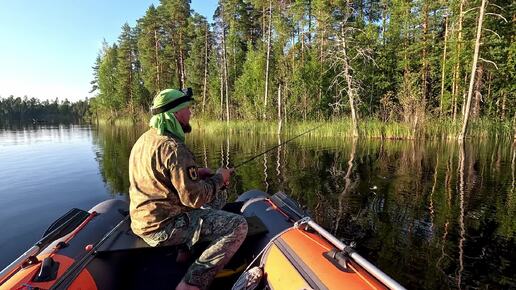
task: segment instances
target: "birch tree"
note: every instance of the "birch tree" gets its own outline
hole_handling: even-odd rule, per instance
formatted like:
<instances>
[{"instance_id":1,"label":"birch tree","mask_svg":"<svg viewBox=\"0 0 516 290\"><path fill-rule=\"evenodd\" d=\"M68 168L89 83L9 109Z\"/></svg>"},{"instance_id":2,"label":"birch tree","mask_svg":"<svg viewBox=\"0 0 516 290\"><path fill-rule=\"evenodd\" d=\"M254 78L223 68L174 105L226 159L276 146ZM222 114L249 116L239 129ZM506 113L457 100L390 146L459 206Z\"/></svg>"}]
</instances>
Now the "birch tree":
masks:
<instances>
[{"instance_id":1,"label":"birch tree","mask_svg":"<svg viewBox=\"0 0 516 290\"><path fill-rule=\"evenodd\" d=\"M464 14L463 10L467 0L460 0L458 15L458 23L456 44L455 59L455 63L453 71L452 88L452 102L453 120L455 120L457 112L458 104L458 96L460 93L461 69L462 39L462 33Z\"/></svg>"},{"instance_id":2,"label":"birch tree","mask_svg":"<svg viewBox=\"0 0 516 290\"><path fill-rule=\"evenodd\" d=\"M445 27L444 44L442 60L441 69L441 87L440 91L439 108L439 116L443 115L443 104L445 85L445 79L446 63L447 51L448 31L448 15L445 15Z\"/></svg>"},{"instance_id":3,"label":"birch tree","mask_svg":"<svg viewBox=\"0 0 516 290\"><path fill-rule=\"evenodd\" d=\"M272 22L272 0L269 0L269 14L267 40L267 46L266 63L265 78L264 99L264 109L263 118L267 120L267 105L268 97L269 75L270 54L271 50L271 44Z\"/></svg>"},{"instance_id":4,"label":"birch tree","mask_svg":"<svg viewBox=\"0 0 516 290\"><path fill-rule=\"evenodd\" d=\"M486 0L482 0L479 13L474 51L471 72L470 76L470 80L468 92L467 99L465 107L465 112L463 118L461 133L458 137L459 141L463 141L465 137L467 129L470 109L473 91L473 88L475 80L475 74L480 51L480 43L482 32L482 27L486 4Z\"/></svg>"}]
</instances>

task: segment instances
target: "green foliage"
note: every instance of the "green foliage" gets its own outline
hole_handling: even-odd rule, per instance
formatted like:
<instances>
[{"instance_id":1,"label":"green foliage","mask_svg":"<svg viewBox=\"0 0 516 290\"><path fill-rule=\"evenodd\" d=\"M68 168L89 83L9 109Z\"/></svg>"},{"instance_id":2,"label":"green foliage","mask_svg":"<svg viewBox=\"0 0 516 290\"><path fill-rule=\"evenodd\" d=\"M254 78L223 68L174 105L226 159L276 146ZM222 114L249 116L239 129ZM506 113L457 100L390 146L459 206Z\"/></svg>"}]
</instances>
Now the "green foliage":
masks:
<instances>
[{"instance_id":1,"label":"green foliage","mask_svg":"<svg viewBox=\"0 0 516 290\"><path fill-rule=\"evenodd\" d=\"M403 122L392 129L395 134L407 135L404 128L412 135L423 136L432 131L441 136L449 134L428 123L443 118L445 123L452 119L454 136L456 125L462 119L464 98L467 92L477 21L479 1L460 1L438 2L425 0L412 2L397 0L347 3L336 1L303 0L289 2L257 0L220 0L213 18L215 22L209 26L205 18L190 10L190 1L162 0L157 7L150 6L135 28L124 25L117 44L105 45L93 67L92 91L96 92L95 111L117 117L117 112L146 112L154 94L165 88L185 86L193 87L198 103L194 111L205 118L224 119L303 121L341 119L350 116L349 94L351 85L358 118L386 123L373 128L387 128L394 122ZM509 0L497 0L488 6L482 39L481 54L475 86L472 118L480 125L488 117L506 121L513 119L516 112L515 31L510 19L515 9ZM348 68L345 76L343 69L346 59ZM375 135L390 134L380 130ZM269 24L271 29L269 54Z\"/></svg>"},{"instance_id":2,"label":"green foliage","mask_svg":"<svg viewBox=\"0 0 516 290\"><path fill-rule=\"evenodd\" d=\"M213 42L209 30L208 23L204 17L196 13L189 19L190 23L189 26L190 28L187 33L187 37L192 41L189 44L189 55L186 61L186 70L188 73L187 78L186 87L192 87L193 91L197 92L197 96L201 97L204 89L205 66L205 62L207 62L206 53L209 57L211 50L211 46Z\"/></svg>"},{"instance_id":3,"label":"green foliage","mask_svg":"<svg viewBox=\"0 0 516 290\"><path fill-rule=\"evenodd\" d=\"M139 20L137 25L140 31L137 42L137 46L139 54L139 60L142 68L141 77L145 87L153 96L160 90L160 55L159 51L161 39L161 28L158 13L155 7L152 4L148 9L144 17Z\"/></svg>"},{"instance_id":4,"label":"green foliage","mask_svg":"<svg viewBox=\"0 0 516 290\"><path fill-rule=\"evenodd\" d=\"M265 59L263 58L264 52L263 50L255 50L250 42L246 60L243 66L243 72L236 81L235 90L235 103L240 108L238 112L240 118L248 120L258 120L263 113L265 74L264 76L265 66Z\"/></svg>"},{"instance_id":5,"label":"green foliage","mask_svg":"<svg viewBox=\"0 0 516 290\"><path fill-rule=\"evenodd\" d=\"M124 100L120 98L120 94L117 92L118 76L118 48L116 44L109 46L105 43L103 48L102 59L99 68L98 76L99 74L98 83L99 93L97 97L99 107L103 110L109 111L111 113L116 112L122 108L123 102Z\"/></svg>"},{"instance_id":6,"label":"green foliage","mask_svg":"<svg viewBox=\"0 0 516 290\"><path fill-rule=\"evenodd\" d=\"M299 66L294 66L294 70L291 76L291 92L288 99L293 108L289 113L289 117L296 119L303 118L301 119L305 120L317 117L315 110L319 109L318 106L318 96L320 71L318 61L315 56L307 53L305 57L305 61L299 64Z\"/></svg>"},{"instance_id":7,"label":"green foliage","mask_svg":"<svg viewBox=\"0 0 516 290\"><path fill-rule=\"evenodd\" d=\"M206 102L204 116L209 116L212 118L220 118L222 115L222 109L220 105L221 101L221 94L222 80L221 82L222 69L218 60L217 50L212 50L208 62L208 75L207 94L208 94Z\"/></svg>"},{"instance_id":8,"label":"green foliage","mask_svg":"<svg viewBox=\"0 0 516 290\"><path fill-rule=\"evenodd\" d=\"M52 101L46 100L42 101L35 98L29 98L26 96L22 98L11 95L7 98L0 98L0 124L4 125L14 121L17 122L26 122L28 121L36 123L61 122L68 121L78 121L88 117L88 108L91 100L82 100L72 103L67 100L67 99L60 101L57 98Z\"/></svg>"},{"instance_id":9,"label":"green foliage","mask_svg":"<svg viewBox=\"0 0 516 290\"><path fill-rule=\"evenodd\" d=\"M116 93L119 95L115 98L127 106L131 112L134 112L134 107L141 104L146 104L144 88L140 80L140 64L138 58L136 31L134 30L126 23L122 28L122 32L119 38L118 44L117 65Z\"/></svg>"}]
</instances>

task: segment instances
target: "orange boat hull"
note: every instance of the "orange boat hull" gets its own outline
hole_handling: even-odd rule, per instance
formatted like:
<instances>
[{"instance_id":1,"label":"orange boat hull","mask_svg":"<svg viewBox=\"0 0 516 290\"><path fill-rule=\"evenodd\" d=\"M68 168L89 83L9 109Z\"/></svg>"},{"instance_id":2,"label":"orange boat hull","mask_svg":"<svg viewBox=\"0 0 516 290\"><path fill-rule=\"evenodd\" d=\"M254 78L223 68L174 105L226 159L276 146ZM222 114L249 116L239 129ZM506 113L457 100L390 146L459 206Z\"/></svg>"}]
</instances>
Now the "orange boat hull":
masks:
<instances>
[{"instance_id":1,"label":"orange boat hull","mask_svg":"<svg viewBox=\"0 0 516 290\"><path fill-rule=\"evenodd\" d=\"M325 254L330 252L335 248L324 239L318 235L298 228L294 228L287 231L280 236L272 244L265 254L263 261L267 282L273 289L348 289L352 290L375 289L388 289L383 285L357 265L351 262L347 262L347 269L342 269L336 266Z\"/></svg>"}]
</instances>

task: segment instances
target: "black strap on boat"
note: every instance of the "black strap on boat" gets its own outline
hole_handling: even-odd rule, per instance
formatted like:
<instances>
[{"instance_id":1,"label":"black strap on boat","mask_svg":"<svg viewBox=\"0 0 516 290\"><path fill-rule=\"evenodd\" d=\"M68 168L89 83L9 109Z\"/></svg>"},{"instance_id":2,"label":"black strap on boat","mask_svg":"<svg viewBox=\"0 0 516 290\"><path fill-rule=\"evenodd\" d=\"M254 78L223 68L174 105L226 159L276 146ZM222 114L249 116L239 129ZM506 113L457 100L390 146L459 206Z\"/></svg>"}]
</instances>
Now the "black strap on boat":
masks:
<instances>
[{"instance_id":1,"label":"black strap on boat","mask_svg":"<svg viewBox=\"0 0 516 290\"><path fill-rule=\"evenodd\" d=\"M43 261L41 265L40 269L38 273L32 280L34 282L46 282L54 280L57 276L58 271L60 264L61 263L54 261L53 257L46 257Z\"/></svg>"}]
</instances>

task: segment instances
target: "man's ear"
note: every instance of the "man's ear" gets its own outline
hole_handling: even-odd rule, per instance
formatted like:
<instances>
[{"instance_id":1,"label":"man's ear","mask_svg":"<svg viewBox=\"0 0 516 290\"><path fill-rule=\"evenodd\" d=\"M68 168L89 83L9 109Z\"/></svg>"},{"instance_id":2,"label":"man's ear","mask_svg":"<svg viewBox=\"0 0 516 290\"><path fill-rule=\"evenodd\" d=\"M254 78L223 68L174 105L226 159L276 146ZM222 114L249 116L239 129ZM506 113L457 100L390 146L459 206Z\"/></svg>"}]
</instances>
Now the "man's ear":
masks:
<instances>
[{"instance_id":1,"label":"man's ear","mask_svg":"<svg viewBox=\"0 0 516 290\"><path fill-rule=\"evenodd\" d=\"M181 111L181 110L173 113L177 120L181 123L182 123L182 114L180 113Z\"/></svg>"},{"instance_id":2,"label":"man's ear","mask_svg":"<svg viewBox=\"0 0 516 290\"><path fill-rule=\"evenodd\" d=\"M177 112L175 112L173 113L176 118L181 125L184 126L188 124L188 123L184 121L186 121L183 113L180 113L183 111L181 110Z\"/></svg>"}]
</instances>

